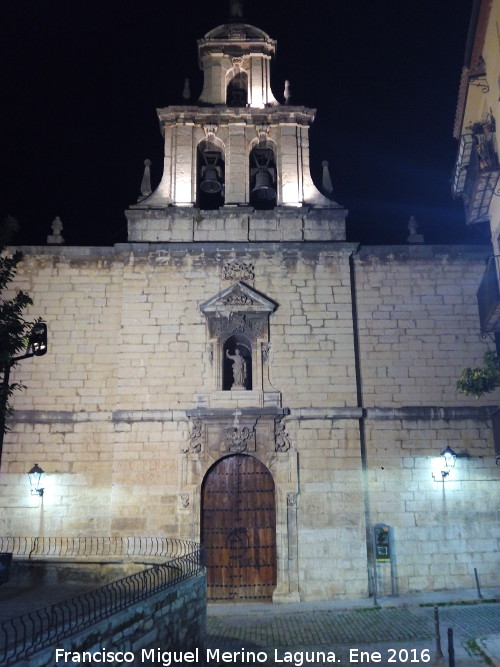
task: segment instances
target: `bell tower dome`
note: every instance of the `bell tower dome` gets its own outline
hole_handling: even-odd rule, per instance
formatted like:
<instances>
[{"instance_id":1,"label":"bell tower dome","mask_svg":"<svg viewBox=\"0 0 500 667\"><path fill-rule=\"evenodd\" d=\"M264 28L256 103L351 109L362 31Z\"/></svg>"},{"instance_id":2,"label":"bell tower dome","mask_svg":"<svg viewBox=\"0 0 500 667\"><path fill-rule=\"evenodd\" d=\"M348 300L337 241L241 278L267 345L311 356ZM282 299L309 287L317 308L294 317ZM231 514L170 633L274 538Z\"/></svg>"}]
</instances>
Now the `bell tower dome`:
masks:
<instances>
[{"instance_id":1,"label":"bell tower dome","mask_svg":"<svg viewBox=\"0 0 500 667\"><path fill-rule=\"evenodd\" d=\"M309 128L314 119L315 109L291 105L288 87L285 92L285 103L281 104L274 96L270 84L270 62L276 51L276 42L262 30L243 21L243 2L231 0L229 21L209 31L198 43L199 64L205 76L200 98L193 104L170 106L157 110L164 141L163 176L157 189L127 210L129 241L263 241L344 240L346 209L324 195L314 186L309 169Z\"/></svg>"},{"instance_id":2,"label":"bell tower dome","mask_svg":"<svg viewBox=\"0 0 500 667\"><path fill-rule=\"evenodd\" d=\"M207 33L204 38L198 41L199 64L204 73L204 87L199 100L201 104L224 105L231 107L248 107L261 109L270 105L279 105L272 93L270 85L270 61L276 50L276 42L263 31L248 24L232 22L218 27Z\"/></svg>"}]
</instances>

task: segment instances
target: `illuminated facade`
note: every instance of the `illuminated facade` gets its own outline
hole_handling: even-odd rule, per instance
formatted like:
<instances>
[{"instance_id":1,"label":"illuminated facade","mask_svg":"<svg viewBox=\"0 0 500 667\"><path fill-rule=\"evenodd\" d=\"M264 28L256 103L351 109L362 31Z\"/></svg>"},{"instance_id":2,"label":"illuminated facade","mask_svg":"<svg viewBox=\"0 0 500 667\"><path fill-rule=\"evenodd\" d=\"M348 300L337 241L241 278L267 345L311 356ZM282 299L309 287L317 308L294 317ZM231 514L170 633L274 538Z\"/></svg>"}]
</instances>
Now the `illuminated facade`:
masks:
<instances>
[{"instance_id":1,"label":"illuminated facade","mask_svg":"<svg viewBox=\"0 0 500 667\"><path fill-rule=\"evenodd\" d=\"M478 335L475 280L483 265L484 248L416 245L363 247L345 241L346 209L317 190L309 174L308 130L314 111L277 101L269 86L269 65L276 43L262 31L244 23L235 1L230 22L211 31L199 43L200 62L206 77L200 100L158 110L165 143L164 174L156 191L149 192L145 178L141 200L128 209L129 241L109 248L51 246L24 248L25 260L17 283L34 298L35 312L47 321L50 333L49 354L16 369L16 378L29 389L16 397L16 412L6 438L0 479L3 535L157 535L202 540L207 550L209 595L212 599L288 601L362 597L370 594L474 586L474 566L484 586L495 584L498 568L498 493L490 422L496 399L469 400L455 392L455 380L464 366L482 358L488 344ZM36 460L46 473L44 497L29 495L27 473ZM453 472L443 476L439 454L449 446L458 454Z\"/></svg>"},{"instance_id":2,"label":"illuminated facade","mask_svg":"<svg viewBox=\"0 0 500 667\"><path fill-rule=\"evenodd\" d=\"M199 59L204 75L204 86L199 100L193 105L167 107L158 111L165 146L163 176L157 189L128 210L129 240L150 242L209 241L336 241L345 239L345 209L320 193L313 183L309 171L309 128L314 118L314 109L277 103L270 88L270 61L277 45L266 33L252 26L234 21L210 31L198 44Z\"/></svg>"}]
</instances>

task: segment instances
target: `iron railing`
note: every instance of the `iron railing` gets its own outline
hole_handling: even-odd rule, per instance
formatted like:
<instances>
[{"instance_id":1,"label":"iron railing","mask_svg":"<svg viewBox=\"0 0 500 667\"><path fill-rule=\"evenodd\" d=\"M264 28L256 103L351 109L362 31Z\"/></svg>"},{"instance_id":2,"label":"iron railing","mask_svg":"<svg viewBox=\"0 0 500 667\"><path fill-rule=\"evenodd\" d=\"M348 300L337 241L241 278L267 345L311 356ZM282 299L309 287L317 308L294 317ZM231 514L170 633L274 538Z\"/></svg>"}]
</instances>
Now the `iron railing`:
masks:
<instances>
[{"instance_id":1,"label":"iron railing","mask_svg":"<svg viewBox=\"0 0 500 667\"><path fill-rule=\"evenodd\" d=\"M462 196L464 200L466 219L467 224L489 221L489 209L492 198L496 190L500 171L497 158L493 148L491 148L491 156L482 160L477 150L473 148L467 168Z\"/></svg>"},{"instance_id":2,"label":"iron railing","mask_svg":"<svg viewBox=\"0 0 500 667\"><path fill-rule=\"evenodd\" d=\"M172 587L203 572L202 547L196 543L179 540L167 540L180 548L184 545L186 552L181 556L84 593L22 615L0 622L0 664L5 666L16 664L44 648L60 645L62 640L91 626L157 593Z\"/></svg>"},{"instance_id":3,"label":"iron railing","mask_svg":"<svg viewBox=\"0 0 500 667\"><path fill-rule=\"evenodd\" d=\"M11 552L14 556L31 558L36 557L90 557L117 557L136 556L155 557L163 559L180 557L189 553L199 545L194 542L177 539L161 537L100 537L90 536L88 537L0 537L0 552Z\"/></svg>"},{"instance_id":4,"label":"iron railing","mask_svg":"<svg viewBox=\"0 0 500 667\"><path fill-rule=\"evenodd\" d=\"M500 264L500 256L492 256L489 260L484 274L477 292L480 326L482 333L490 333L497 330L500 313L500 290L499 286Z\"/></svg>"}]
</instances>

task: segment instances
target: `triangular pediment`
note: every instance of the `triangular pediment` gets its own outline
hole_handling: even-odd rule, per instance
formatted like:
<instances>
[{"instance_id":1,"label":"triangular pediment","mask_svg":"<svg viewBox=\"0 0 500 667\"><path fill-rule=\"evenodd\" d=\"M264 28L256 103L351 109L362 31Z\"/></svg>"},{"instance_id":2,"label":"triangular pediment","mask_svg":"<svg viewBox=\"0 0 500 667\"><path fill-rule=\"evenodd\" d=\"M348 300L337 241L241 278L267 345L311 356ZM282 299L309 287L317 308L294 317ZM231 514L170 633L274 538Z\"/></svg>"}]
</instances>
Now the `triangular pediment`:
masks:
<instances>
[{"instance_id":1,"label":"triangular pediment","mask_svg":"<svg viewBox=\"0 0 500 667\"><path fill-rule=\"evenodd\" d=\"M269 314L276 310L278 304L270 299L259 293L242 282L238 282L225 289L205 302L199 307L204 314L215 313L219 313L240 311L252 313L265 313Z\"/></svg>"}]
</instances>

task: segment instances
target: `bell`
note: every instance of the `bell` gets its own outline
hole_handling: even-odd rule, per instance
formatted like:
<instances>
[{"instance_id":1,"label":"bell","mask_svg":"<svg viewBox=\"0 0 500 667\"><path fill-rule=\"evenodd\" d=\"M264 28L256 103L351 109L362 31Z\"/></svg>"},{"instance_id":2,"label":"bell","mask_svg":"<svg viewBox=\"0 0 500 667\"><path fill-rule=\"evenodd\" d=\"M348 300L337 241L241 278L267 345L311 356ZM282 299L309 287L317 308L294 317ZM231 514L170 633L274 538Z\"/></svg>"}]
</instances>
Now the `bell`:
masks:
<instances>
[{"instance_id":1,"label":"bell","mask_svg":"<svg viewBox=\"0 0 500 667\"><path fill-rule=\"evenodd\" d=\"M217 169L213 166L208 165L205 169L202 180L200 184L200 187L203 192L210 194L215 194L221 191L222 186L217 177Z\"/></svg>"},{"instance_id":2,"label":"bell","mask_svg":"<svg viewBox=\"0 0 500 667\"><path fill-rule=\"evenodd\" d=\"M268 170L262 169L256 173L255 181L255 185L252 191L257 198L263 200L273 200L276 196L276 192L273 186L272 177Z\"/></svg>"}]
</instances>

